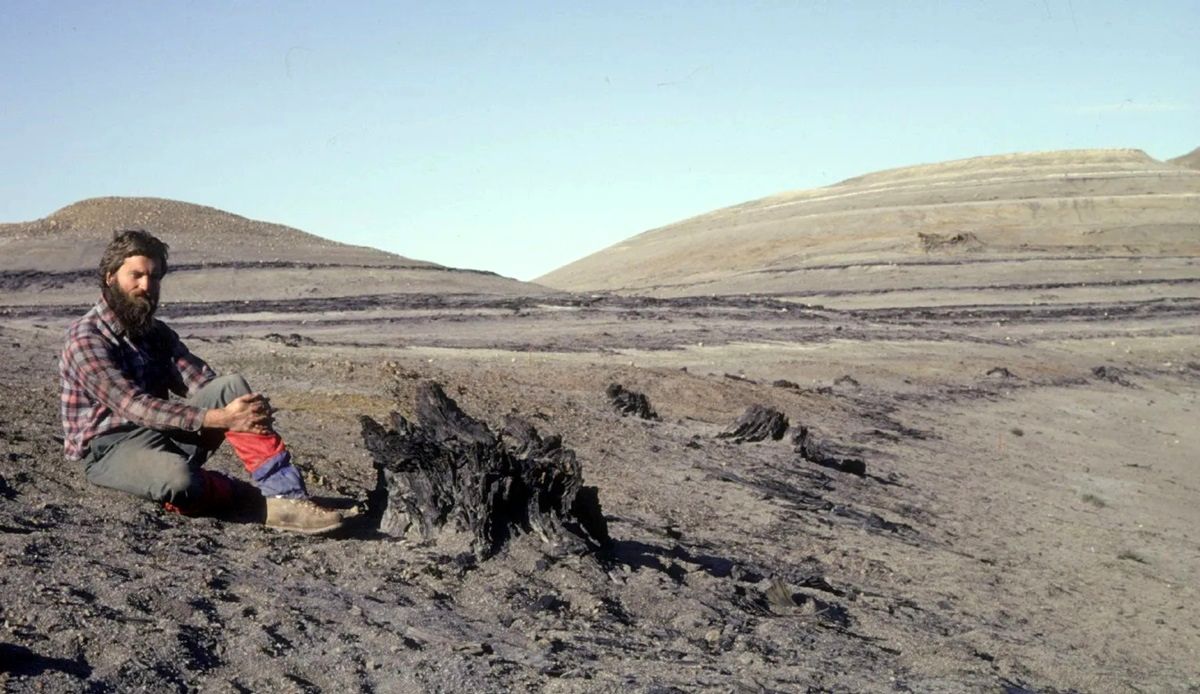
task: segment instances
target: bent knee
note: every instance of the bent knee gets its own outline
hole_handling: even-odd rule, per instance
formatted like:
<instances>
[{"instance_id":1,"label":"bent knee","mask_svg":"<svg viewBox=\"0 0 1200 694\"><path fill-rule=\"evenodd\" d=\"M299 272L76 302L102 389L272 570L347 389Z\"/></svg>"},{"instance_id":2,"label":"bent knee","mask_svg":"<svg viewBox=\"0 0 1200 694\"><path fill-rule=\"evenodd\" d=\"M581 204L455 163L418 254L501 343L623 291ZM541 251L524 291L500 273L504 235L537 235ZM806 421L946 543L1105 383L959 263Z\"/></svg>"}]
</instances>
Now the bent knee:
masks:
<instances>
[{"instance_id":1,"label":"bent knee","mask_svg":"<svg viewBox=\"0 0 1200 694\"><path fill-rule=\"evenodd\" d=\"M171 464L155 482L150 491L151 500L162 502L167 502L178 505L185 505L188 501L199 498L203 493L203 478L200 469L189 466L185 461L178 464Z\"/></svg>"},{"instance_id":2,"label":"bent knee","mask_svg":"<svg viewBox=\"0 0 1200 694\"><path fill-rule=\"evenodd\" d=\"M218 377L205 386L204 391L210 394L206 397L215 398L215 406L223 407L239 397L249 394L253 392L248 383L240 374L232 374Z\"/></svg>"},{"instance_id":3,"label":"bent knee","mask_svg":"<svg viewBox=\"0 0 1200 694\"><path fill-rule=\"evenodd\" d=\"M253 392L248 383L240 374L231 374L223 376L219 376L213 380L212 385L216 385L224 392L232 395L231 400L246 394Z\"/></svg>"}]
</instances>

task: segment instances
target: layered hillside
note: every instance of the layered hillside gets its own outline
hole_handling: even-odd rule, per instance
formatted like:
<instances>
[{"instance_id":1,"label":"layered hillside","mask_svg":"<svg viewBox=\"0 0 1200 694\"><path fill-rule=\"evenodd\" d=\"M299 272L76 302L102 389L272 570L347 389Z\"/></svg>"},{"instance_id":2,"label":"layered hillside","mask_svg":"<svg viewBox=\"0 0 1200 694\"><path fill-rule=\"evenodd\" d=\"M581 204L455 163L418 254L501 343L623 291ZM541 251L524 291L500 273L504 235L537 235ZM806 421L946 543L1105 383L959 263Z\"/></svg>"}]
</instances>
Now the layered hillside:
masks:
<instances>
[{"instance_id":1,"label":"layered hillside","mask_svg":"<svg viewBox=\"0 0 1200 694\"><path fill-rule=\"evenodd\" d=\"M80 201L33 222L0 224L0 304L63 303L93 300L95 293L95 269L103 249L115 229L144 228L170 244L171 274L163 294L173 301L227 301L245 298L264 300L350 296L393 293L539 294L543 289L485 272L450 268L365 247L342 244L289 227L246 218L209 207L164 199L107 197Z\"/></svg>"},{"instance_id":2,"label":"layered hillside","mask_svg":"<svg viewBox=\"0 0 1200 694\"><path fill-rule=\"evenodd\" d=\"M1070 296L1082 289L1121 286L1138 287L1134 294L1150 296L1160 287L1184 285L1193 293L1200 247L1200 171L1186 167L1186 161L1160 162L1137 150L1086 150L992 156L878 172L819 189L785 193L712 212L644 233L547 274L535 281L555 288L578 291L608 291L667 296L747 293L792 296L834 304L930 303L1031 300L1051 289ZM974 294L947 295L946 289L974 289Z\"/></svg>"},{"instance_id":3,"label":"layered hillside","mask_svg":"<svg viewBox=\"0 0 1200 694\"><path fill-rule=\"evenodd\" d=\"M1200 169L1200 146L1187 154L1182 156L1170 159L1169 162L1177 165L1195 169Z\"/></svg>"}]
</instances>

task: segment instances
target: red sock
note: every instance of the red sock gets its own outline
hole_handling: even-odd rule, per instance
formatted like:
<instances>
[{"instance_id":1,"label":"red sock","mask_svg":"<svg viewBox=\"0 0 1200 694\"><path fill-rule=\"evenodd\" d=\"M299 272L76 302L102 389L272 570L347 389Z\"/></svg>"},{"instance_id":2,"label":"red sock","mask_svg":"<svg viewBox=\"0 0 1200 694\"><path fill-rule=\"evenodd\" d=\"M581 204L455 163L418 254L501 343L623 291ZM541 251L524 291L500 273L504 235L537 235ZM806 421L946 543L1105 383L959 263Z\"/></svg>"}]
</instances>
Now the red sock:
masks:
<instances>
[{"instance_id":1,"label":"red sock","mask_svg":"<svg viewBox=\"0 0 1200 694\"><path fill-rule=\"evenodd\" d=\"M164 508L169 511L187 516L198 516L214 513L230 506L234 497L234 489L232 480L218 472L207 470L200 470L202 484L200 498L193 500L189 500L181 505L168 502L163 503Z\"/></svg>"}]
</instances>

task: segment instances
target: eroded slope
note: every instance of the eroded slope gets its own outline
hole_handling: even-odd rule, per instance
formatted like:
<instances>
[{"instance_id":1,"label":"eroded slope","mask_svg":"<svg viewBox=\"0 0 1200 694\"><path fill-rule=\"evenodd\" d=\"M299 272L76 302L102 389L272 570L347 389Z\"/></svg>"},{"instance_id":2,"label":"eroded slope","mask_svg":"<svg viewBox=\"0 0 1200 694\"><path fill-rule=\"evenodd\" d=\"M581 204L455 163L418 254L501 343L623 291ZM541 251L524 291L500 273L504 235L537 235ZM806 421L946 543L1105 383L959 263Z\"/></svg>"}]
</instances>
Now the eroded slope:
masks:
<instances>
[{"instance_id":1,"label":"eroded slope","mask_svg":"<svg viewBox=\"0 0 1200 694\"><path fill-rule=\"evenodd\" d=\"M829 187L781 194L720 210L642 234L545 275L536 281L559 289L643 293L661 296L746 293L804 297L828 303L863 303L863 295L949 288L995 288L1010 300L1027 302L1038 284L1053 282L1068 288L1115 282L1142 284L1196 279L1194 263L1200 252L1200 171L1154 160L1139 150L1087 150L983 157L886 171L851 179ZM869 305L922 304L923 298L894 296L885 301L865 300ZM1183 295L1195 295L1190 285Z\"/></svg>"}]
</instances>

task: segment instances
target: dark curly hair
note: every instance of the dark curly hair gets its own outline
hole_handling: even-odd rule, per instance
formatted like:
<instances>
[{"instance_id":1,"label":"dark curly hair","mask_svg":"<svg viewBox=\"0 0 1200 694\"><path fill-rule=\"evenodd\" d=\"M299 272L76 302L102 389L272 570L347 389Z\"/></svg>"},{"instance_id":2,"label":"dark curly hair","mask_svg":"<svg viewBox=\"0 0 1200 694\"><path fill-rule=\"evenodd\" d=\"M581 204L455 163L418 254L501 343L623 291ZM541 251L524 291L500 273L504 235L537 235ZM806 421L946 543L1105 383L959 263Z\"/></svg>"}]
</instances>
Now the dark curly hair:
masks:
<instances>
[{"instance_id":1,"label":"dark curly hair","mask_svg":"<svg viewBox=\"0 0 1200 694\"><path fill-rule=\"evenodd\" d=\"M134 256L146 256L156 261L160 277L167 273L168 245L145 230L138 229L117 230L104 252L99 263L99 280L101 288L107 287L107 277L118 270L127 258Z\"/></svg>"}]
</instances>

